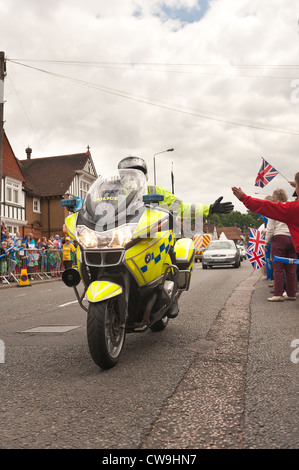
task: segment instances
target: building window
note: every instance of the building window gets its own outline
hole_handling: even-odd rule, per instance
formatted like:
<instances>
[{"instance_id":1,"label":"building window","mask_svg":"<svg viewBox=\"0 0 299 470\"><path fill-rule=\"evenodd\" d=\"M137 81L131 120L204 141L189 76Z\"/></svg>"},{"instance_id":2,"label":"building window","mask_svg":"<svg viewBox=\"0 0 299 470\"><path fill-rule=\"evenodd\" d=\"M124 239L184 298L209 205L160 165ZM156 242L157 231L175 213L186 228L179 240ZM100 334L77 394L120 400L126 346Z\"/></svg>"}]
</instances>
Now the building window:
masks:
<instances>
[{"instance_id":1,"label":"building window","mask_svg":"<svg viewBox=\"0 0 299 470\"><path fill-rule=\"evenodd\" d=\"M80 195L79 197L83 199L84 199L90 187L90 184L86 182L83 180L81 180L80 183Z\"/></svg>"},{"instance_id":2,"label":"building window","mask_svg":"<svg viewBox=\"0 0 299 470\"><path fill-rule=\"evenodd\" d=\"M10 235L12 236L16 236L16 235L18 232L18 227L16 226L7 225L6 227L9 232Z\"/></svg>"},{"instance_id":3,"label":"building window","mask_svg":"<svg viewBox=\"0 0 299 470\"><path fill-rule=\"evenodd\" d=\"M40 213L40 200L37 198L33 198L33 212Z\"/></svg>"},{"instance_id":4,"label":"building window","mask_svg":"<svg viewBox=\"0 0 299 470\"><path fill-rule=\"evenodd\" d=\"M10 203L19 204L21 199L21 184L16 182L12 180L7 180L6 183L6 201Z\"/></svg>"}]
</instances>

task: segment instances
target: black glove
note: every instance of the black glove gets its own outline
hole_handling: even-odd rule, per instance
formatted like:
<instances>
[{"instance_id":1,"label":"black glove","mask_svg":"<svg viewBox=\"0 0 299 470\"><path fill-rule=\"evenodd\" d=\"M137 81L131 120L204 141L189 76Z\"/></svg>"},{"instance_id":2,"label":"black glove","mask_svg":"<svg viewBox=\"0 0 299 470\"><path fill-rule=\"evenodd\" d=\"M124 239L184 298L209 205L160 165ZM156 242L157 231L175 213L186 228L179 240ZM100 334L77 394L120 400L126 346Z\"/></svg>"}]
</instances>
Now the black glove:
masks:
<instances>
[{"instance_id":1,"label":"black glove","mask_svg":"<svg viewBox=\"0 0 299 470\"><path fill-rule=\"evenodd\" d=\"M231 202L227 202L221 203L221 201L223 198L224 197L219 197L214 203L210 205L209 214L210 215L214 213L222 213L227 214L231 212L234 208L234 206Z\"/></svg>"}]
</instances>

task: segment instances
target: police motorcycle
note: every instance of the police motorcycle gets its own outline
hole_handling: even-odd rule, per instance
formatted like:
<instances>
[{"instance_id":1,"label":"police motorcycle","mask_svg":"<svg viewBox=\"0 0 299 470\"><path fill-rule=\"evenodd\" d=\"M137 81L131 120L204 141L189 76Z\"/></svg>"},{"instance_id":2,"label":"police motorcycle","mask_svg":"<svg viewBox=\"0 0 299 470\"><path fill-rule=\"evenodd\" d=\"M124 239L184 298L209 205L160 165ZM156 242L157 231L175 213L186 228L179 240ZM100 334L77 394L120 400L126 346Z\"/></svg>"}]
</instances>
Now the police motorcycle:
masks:
<instances>
[{"instance_id":1,"label":"police motorcycle","mask_svg":"<svg viewBox=\"0 0 299 470\"><path fill-rule=\"evenodd\" d=\"M65 226L69 236L77 242L76 258L77 262L77 269L69 269L64 272L62 278L66 286L73 287L79 304L87 313L87 337L90 354L94 362L103 369L113 368L118 361L124 346L126 334L134 332L142 333L149 329L155 332L163 330L171 319L178 314L178 300L182 292L189 289L194 263L195 253L193 239L176 237L175 215L165 208L158 206L164 196L155 194L148 196L145 175L136 169L118 169L99 177L90 188L80 209L78 199L64 200L61 203L74 213L66 217ZM81 281L84 292L80 295L78 287Z\"/></svg>"}]
</instances>

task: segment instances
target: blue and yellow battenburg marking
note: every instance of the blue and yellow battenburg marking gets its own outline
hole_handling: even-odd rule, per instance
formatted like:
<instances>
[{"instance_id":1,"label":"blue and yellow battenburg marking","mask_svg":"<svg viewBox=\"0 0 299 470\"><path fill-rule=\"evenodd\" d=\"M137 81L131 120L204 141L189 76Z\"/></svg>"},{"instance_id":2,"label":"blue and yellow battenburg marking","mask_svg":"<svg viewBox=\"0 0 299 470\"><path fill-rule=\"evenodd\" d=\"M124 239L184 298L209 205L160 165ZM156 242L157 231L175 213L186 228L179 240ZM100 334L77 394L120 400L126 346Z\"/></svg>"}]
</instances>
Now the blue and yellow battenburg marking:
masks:
<instances>
[{"instance_id":1,"label":"blue and yellow battenburg marking","mask_svg":"<svg viewBox=\"0 0 299 470\"><path fill-rule=\"evenodd\" d=\"M170 244L172 239L172 235L170 234L168 238L168 243L163 242L163 243L159 245L159 252L157 256L155 256L155 252L149 252L145 257L145 262L147 263L140 268L143 273L147 272L148 270L148 265L152 259L154 262L156 264L160 262L162 258L164 250L166 255L167 254L171 245Z\"/></svg>"},{"instance_id":2,"label":"blue and yellow battenburg marking","mask_svg":"<svg viewBox=\"0 0 299 470\"><path fill-rule=\"evenodd\" d=\"M88 301L93 303L109 299L116 296L121 294L123 290L121 286L115 283L107 281L93 281L89 286L86 293L86 297Z\"/></svg>"},{"instance_id":3,"label":"blue and yellow battenburg marking","mask_svg":"<svg viewBox=\"0 0 299 470\"><path fill-rule=\"evenodd\" d=\"M138 284L141 286L145 285L153 281L163 274L167 265L171 264L169 253L170 246L173 245L173 235L169 230L165 232L160 232L159 238L150 238L142 240L126 252L125 258L124 262L135 278Z\"/></svg>"}]
</instances>

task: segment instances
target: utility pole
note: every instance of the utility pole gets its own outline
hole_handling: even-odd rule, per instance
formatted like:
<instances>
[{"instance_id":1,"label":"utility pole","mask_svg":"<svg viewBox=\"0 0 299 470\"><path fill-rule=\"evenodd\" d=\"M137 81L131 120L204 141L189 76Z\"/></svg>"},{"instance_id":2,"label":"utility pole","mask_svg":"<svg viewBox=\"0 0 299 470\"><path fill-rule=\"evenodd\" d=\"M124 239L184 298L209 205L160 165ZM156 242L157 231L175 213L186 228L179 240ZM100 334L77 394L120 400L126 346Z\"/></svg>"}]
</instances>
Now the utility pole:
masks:
<instances>
[{"instance_id":1,"label":"utility pole","mask_svg":"<svg viewBox=\"0 0 299 470\"><path fill-rule=\"evenodd\" d=\"M2 177L3 157L3 136L4 114L4 78L6 73L5 54L1 50L0 55L0 228L1 226L2 203Z\"/></svg>"},{"instance_id":2,"label":"utility pole","mask_svg":"<svg viewBox=\"0 0 299 470\"><path fill-rule=\"evenodd\" d=\"M172 189L172 194L174 194L174 180L173 165L173 161L172 163L171 177Z\"/></svg>"}]
</instances>

